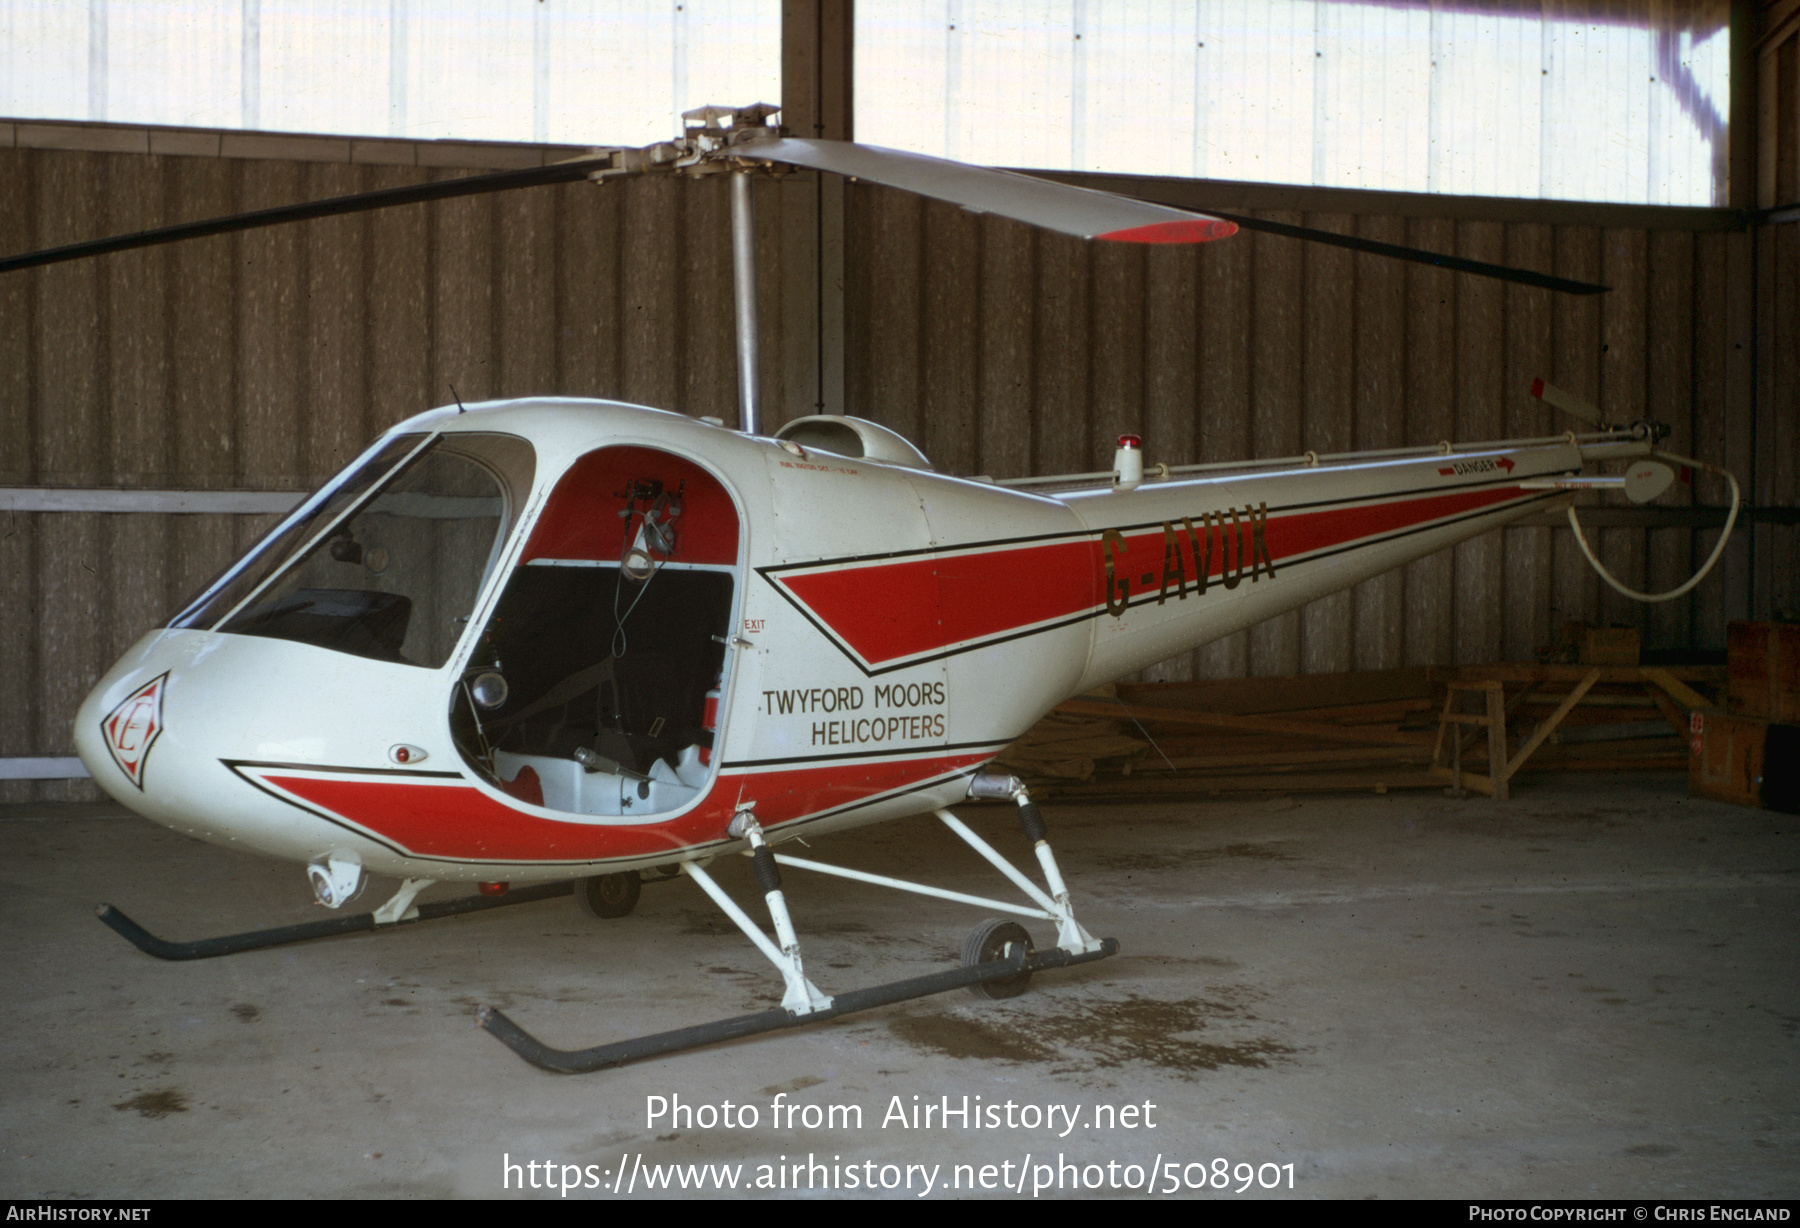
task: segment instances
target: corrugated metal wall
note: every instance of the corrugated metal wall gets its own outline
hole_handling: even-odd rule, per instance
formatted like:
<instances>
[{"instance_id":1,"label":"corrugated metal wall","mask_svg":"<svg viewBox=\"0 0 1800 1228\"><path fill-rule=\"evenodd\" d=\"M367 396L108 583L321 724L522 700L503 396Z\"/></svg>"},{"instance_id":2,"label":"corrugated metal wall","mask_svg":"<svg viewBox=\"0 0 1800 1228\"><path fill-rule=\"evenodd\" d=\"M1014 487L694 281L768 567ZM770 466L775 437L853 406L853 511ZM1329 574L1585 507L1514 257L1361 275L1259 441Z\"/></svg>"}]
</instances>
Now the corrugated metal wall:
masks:
<instances>
[{"instance_id":1,"label":"corrugated metal wall","mask_svg":"<svg viewBox=\"0 0 1800 1228\"><path fill-rule=\"evenodd\" d=\"M1142 432L1151 461L1179 462L1543 433L1558 428L1523 392L1539 372L1616 409L1639 406L1675 426L1674 445L1752 474L1763 503L1795 504L1794 361L1775 362L1757 334L1793 338L1795 284L1746 233L1420 216L1278 213L1279 218L1609 281L1613 295L1580 301L1258 235L1188 250L1082 245L856 184L848 203L847 409L901 429L947 471L1009 475L1107 467L1117 432ZM384 426L435 403L544 393L608 396L735 419L725 183L647 180L523 191L220 238L0 277L0 486L300 489L321 481ZM1565 617L1640 623L1654 646L1720 645L1726 617L1795 603L1792 527L1764 525L1693 598L1646 610L1604 593L1562 530L1540 524L1469 543L1158 668L1153 677L1271 674L1527 657ZM71 713L98 673L263 531L266 518L0 512L0 756L68 754ZM410 146L288 142L211 157L30 148L0 147L0 207L11 251L283 202L418 181L458 170L352 162ZM814 398L811 184L801 177L759 185L766 403L775 422L811 409ZM1603 557L1627 580L1663 588L1682 578L1714 532L1675 524L1601 529ZM91 798L91 784L0 782L0 800ZM560 154L498 150L489 165Z\"/></svg>"}]
</instances>

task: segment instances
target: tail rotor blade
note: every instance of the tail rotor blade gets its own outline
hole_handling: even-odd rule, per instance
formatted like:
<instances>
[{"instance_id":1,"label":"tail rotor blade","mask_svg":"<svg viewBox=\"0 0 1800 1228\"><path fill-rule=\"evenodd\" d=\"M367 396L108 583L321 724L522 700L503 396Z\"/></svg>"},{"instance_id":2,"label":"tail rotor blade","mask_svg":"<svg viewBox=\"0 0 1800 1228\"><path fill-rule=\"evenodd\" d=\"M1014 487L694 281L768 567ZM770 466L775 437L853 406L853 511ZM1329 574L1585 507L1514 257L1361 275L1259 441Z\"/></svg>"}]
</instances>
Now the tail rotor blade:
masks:
<instances>
[{"instance_id":1,"label":"tail rotor blade","mask_svg":"<svg viewBox=\"0 0 1800 1228\"><path fill-rule=\"evenodd\" d=\"M1550 384L1539 376L1531 386L1531 395L1573 416L1598 428L1604 429L1605 423L1597 406L1574 394Z\"/></svg>"}]
</instances>

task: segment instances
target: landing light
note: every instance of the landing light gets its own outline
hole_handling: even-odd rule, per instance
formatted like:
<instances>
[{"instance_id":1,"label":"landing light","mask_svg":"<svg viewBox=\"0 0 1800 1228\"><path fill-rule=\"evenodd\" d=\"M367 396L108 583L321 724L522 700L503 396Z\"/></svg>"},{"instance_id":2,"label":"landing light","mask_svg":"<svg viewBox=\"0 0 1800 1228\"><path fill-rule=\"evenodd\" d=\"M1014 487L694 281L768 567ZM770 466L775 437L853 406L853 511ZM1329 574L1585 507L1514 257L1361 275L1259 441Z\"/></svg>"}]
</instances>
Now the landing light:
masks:
<instances>
[{"instance_id":1,"label":"landing light","mask_svg":"<svg viewBox=\"0 0 1800 1228\"><path fill-rule=\"evenodd\" d=\"M327 908L335 909L356 896L362 884L363 868L357 860L332 854L308 865L308 876L317 900Z\"/></svg>"},{"instance_id":2,"label":"landing light","mask_svg":"<svg viewBox=\"0 0 1800 1228\"><path fill-rule=\"evenodd\" d=\"M481 707L488 710L496 709L506 703L510 689L506 680L500 673L490 670L478 674L470 684L470 693L476 703Z\"/></svg>"}]
</instances>

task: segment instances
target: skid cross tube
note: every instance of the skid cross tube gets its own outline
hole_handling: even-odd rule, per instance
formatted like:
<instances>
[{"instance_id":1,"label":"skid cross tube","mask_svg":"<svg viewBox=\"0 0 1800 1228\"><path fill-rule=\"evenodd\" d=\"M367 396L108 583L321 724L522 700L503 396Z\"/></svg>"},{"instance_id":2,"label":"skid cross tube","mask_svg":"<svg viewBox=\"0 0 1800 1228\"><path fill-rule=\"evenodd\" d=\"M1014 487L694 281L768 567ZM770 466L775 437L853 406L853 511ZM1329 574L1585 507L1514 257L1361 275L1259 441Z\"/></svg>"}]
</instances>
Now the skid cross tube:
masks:
<instances>
[{"instance_id":1,"label":"skid cross tube","mask_svg":"<svg viewBox=\"0 0 1800 1228\"><path fill-rule=\"evenodd\" d=\"M482 1005L476 1012L478 1023L521 1057L540 1069L561 1074L589 1073L653 1057L767 1032L802 1026L858 1012L1015 975L1094 961L1116 953L1119 945L1109 937L1095 951L1073 954L1058 948L950 970L836 995L829 1007L801 1015L783 1007L581 1050L561 1050L549 1047L519 1027L498 1009Z\"/></svg>"},{"instance_id":2,"label":"skid cross tube","mask_svg":"<svg viewBox=\"0 0 1800 1228\"><path fill-rule=\"evenodd\" d=\"M575 884L566 881L510 890L497 898L477 895L417 905L416 916L393 922L378 922L373 911L301 924L185 942L171 942L151 934L109 903L96 908L98 919L146 953L163 960L180 961L203 959L355 932L383 930L429 920L534 902L572 894Z\"/></svg>"},{"instance_id":3,"label":"skid cross tube","mask_svg":"<svg viewBox=\"0 0 1800 1228\"><path fill-rule=\"evenodd\" d=\"M778 853L775 860L782 865L936 898L1053 922L1058 921L1058 917L1041 909L1029 908L987 898L939 888L935 888L890 877L831 865Z\"/></svg>"}]
</instances>

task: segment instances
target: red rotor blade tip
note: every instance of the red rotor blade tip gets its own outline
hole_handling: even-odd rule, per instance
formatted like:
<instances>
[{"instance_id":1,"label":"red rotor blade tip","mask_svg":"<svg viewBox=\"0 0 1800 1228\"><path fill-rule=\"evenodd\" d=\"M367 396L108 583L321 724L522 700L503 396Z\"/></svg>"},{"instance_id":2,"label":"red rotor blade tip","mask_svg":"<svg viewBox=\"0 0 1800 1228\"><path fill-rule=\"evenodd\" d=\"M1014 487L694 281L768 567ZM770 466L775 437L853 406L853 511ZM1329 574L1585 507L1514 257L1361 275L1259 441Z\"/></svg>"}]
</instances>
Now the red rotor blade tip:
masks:
<instances>
[{"instance_id":1,"label":"red rotor blade tip","mask_svg":"<svg viewBox=\"0 0 1800 1228\"><path fill-rule=\"evenodd\" d=\"M1196 218L1189 220L1177 220L1118 230L1095 236L1101 240L1154 244L1184 244L1204 242L1230 237L1239 231L1236 223L1217 218Z\"/></svg>"}]
</instances>

